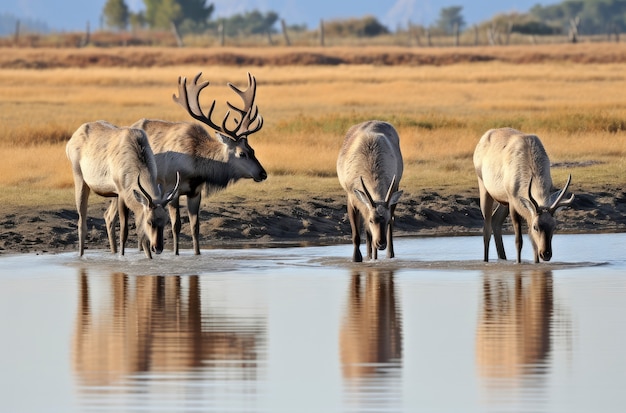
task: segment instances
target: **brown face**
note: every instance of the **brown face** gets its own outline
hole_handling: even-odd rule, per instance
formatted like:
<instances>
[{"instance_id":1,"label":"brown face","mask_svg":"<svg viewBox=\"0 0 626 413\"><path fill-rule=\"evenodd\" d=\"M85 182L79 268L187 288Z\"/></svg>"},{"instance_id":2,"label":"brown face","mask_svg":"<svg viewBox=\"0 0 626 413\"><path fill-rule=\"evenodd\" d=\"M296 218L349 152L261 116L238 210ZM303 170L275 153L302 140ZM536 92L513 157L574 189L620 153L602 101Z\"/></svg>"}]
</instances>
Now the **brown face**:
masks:
<instances>
[{"instance_id":1,"label":"brown face","mask_svg":"<svg viewBox=\"0 0 626 413\"><path fill-rule=\"evenodd\" d=\"M541 208L538 212L538 214L533 214L532 222L529 225L529 234L536 252L542 261L549 261L552 257L551 241L556 228L556 221L553 215L546 208Z\"/></svg>"},{"instance_id":2,"label":"brown face","mask_svg":"<svg viewBox=\"0 0 626 413\"><path fill-rule=\"evenodd\" d=\"M368 208L369 213L366 222L368 230L372 236L372 245L379 250L384 250L387 245L387 239L386 237L387 233L386 229L390 219L391 219L391 213L389 208L383 203L379 203L373 208Z\"/></svg>"},{"instance_id":3,"label":"brown face","mask_svg":"<svg viewBox=\"0 0 626 413\"><path fill-rule=\"evenodd\" d=\"M149 248L153 253L160 254L164 248L164 242L163 235L165 226L168 222L169 218L169 214L163 206L159 204L149 205L144 207L144 217L143 224L145 240L141 241L144 248Z\"/></svg>"}]
</instances>

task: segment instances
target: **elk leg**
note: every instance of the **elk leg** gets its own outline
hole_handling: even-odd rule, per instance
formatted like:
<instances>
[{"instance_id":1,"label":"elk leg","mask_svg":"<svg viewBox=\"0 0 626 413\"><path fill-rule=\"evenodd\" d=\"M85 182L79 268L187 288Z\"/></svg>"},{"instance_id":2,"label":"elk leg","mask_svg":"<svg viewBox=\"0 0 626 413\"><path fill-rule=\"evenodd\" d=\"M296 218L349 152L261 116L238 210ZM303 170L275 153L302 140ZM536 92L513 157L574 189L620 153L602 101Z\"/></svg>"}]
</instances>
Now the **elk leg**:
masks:
<instances>
[{"instance_id":1,"label":"elk leg","mask_svg":"<svg viewBox=\"0 0 626 413\"><path fill-rule=\"evenodd\" d=\"M528 233L529 231L529 237L531 241L531 243L533 247L534 253L534 261L535 263L539 263L539 252L538 247L534 239L531 234L531 229L529 224Z\"/></svg>"},{"instance_id":2,"label":"elk leg","mask_svg":"<svg viewBox=\"0 0 626 413\"><path fill-rule=\"evenodd\" d=\"M493 211L493 198L488 194L481 181L479 179L480 200L480 204L481 210L484 220L483 232L484 252L484 261L488 263L489 257L489 246L491 235L491 223Z\"/></svg>"},{"instance_id":3,"label":"elk leg","mask_svg":"<svg viewBox=\"0 0 626 413\"><path fill-rule=\"evenodd\" d=\"M75 177L75 198L78 214L78 225L79 247L79 255L83 257L87 230L87 212L88 200L90 192L90 189L82 179L82 177L77 178Z\"/></svg>"},{"instance_id":4,"label":"elk leg","mask_svg":"<svg viewBox=\"0 0 626 413\"><path fill-rule=\"evenodd\" d=\"M144 252L147 258L152 259L152 253L150 245L150 242L147 237L143 236L142 235L141 241L141 245Z\"/></svg>"},{"instance_id":5,"label":"elk leg","mask_svg":"<svg viewBox=\"0 0 626 413\"><path fill-rule=\"evenodd\" d=\"M372 235L370 231L366 229L366 246L367 258L370 259L377 259L377 251L375 247L373 245L372 239Z\"/></svg>"},{"instance_id":6,"label":"elk leg","mask_svg":"<svg viewBox=\"0 0 626 413\"><path fill-rule=\"evenodd\" d=\"M495 210L492 215L492 228L493 234L498 256L499 259L506 260L506 254L504 248L502 237L502 228L504 221L509 214L509 210L508 206L498 204Z\"/></svg>"},{"instance_id":7,"label":"elk leg","mask_svg":"<svg viewBox=\"0 0 626 413\"><path fill-rule=\"evenodd\" d=\"M179 198L174 198L168 205L168 209L172 228L173 246L174 251L175 255L179 255L179 238L181 227L181 223L179 207Z\"/></svg>"},{"instance_id":8,"label":"elk leg","mask_svg":"<svg viewBox=\"0 0 626 413\"><path fill-rule=\"evenodd\" d=\"M360 251L360 244L361 240L360 235L360 213L356 207L350 202L350 199L348 199L348 215L351 227L352 235L352 242L354 247L353 258L353 262L362 262L362 255Z\"/></svg>"},{"instance_id":9,"label":"elk leg","mask_svg":"<svg viewBox=\"0 0 626 413\"><path fill-rule=\"evenodd\" d=\"M114 255L117 253L116 234L116 225L118 217L118 199L113 199L105 212L104 217L111 251Z\"/></svg>"},{"instance_id":10,"label":"elk leg","mask_svg":"<svg viewBox=\"0 0 626 413\"><path fill-rule=\"evenodd\" d=\"M120 228L120 255L123 256L125 252L125 246L128 236L128 222L129 210L122 199L118 196L118 205Z\"/></svg>"},{"instance_id":11,"label":"elk leg","mask_svg":"<svg viewBox=\"0 0 626 413\"><path fill-rule=\"evenodd\" d=\"M392 205L390 209L391 215L389 223L387 229L387 239L388 243L387 252L387 258L393 258L395 257L395 253L393 243L393 238L392 234L393 230L393 226L395 219L394 214L396 205Z\"/></svg>"},{"instance_id":12,"label":"elk leg","mask_svg":"<svg viewBox=\"0 0 626 413\"><path fill-rule=\"evenodd\" d=\"M514 229L515 235L515 242L517 253L517 263L521 263L521 252L523 244L522 234L521 227L522 223L522 219L518 212L511 208L510 209L510 213Z\"/></svg>"},{"instance_id":13,"label":"elk leg","mask_svg":"<svg viewBox=\"0 0 626 413\"><path fill-rule=\"evenodd\" d=\"M199 213L201 201L201 193L198 193L196 196L187 198L187 202L190 224L192 231L192 235L194 254L196 255L200 255L199 236L200 231L199 218Z\"/></svg>"}]
</instances>

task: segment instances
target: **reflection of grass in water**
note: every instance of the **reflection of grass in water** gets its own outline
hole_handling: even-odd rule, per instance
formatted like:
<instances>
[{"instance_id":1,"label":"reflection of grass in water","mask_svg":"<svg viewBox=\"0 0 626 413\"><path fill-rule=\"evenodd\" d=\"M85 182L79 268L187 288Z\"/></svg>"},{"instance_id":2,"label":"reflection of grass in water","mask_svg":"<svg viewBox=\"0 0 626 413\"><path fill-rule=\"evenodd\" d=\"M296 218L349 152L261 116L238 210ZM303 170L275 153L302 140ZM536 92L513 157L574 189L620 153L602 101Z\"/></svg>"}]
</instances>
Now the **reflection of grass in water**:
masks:
<instances>
[{"instance_id":1,"label":"reflection of grass in water","mask_svg":"<svg viewBox=\"0 0 626 413\"><path fill-rule=\"evenodd\" d=\"M257 103L265 121L264 129L249 139L271 179L261 184L239 183L220 196L283 196L286 186L305 197L308 192L335 193L339 187L335 177L336 157L347 129L354 124L369 119L387 120L394 124L400 133L405 169L402 185L412 191L428 188L472 188L476 185L471 158L476 142L488 128L509 126L540 135L553 163L601 161L586 167L554 168L553 177L557 187L572 172L574 190L587 185L598 186L605 182L623 185L626 151L626 110L620 102L626 81L619 65L592 65L475 63L439 67L369 66L255 67L252 71L258 79ZM128 125L143 117L173 120L189 120L185 112L171 101L178 75L193 76L198 69L183 66L145 69L104 68L47 70L43 71L0 70L0 112L5 120L0 138L4 162L0 166L0 186L32 195L52 190L67 191L71 203L73 183L69 163L65 157L64 143L81 123L101 119L120 125ZM217 99L216 119L226 111L225 100L240 103L224 84L229 80L245 88L245 70L229 67L209 67L203 74L212 84L200 95L204 106Z\"/></svg>"}]
</instances>

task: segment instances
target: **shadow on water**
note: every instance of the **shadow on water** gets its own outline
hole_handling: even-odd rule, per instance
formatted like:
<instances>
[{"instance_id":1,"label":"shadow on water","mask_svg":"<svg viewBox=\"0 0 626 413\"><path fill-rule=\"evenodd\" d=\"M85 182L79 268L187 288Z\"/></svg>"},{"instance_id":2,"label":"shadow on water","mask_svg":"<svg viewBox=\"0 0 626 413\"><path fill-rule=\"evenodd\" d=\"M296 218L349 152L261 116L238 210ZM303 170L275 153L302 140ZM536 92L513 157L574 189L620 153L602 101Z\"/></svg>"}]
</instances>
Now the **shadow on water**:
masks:
<instances>
[{"instance_id":1,"label":"shadow on water","mask_svg":"<svg viewBox=\"0 0 626 413\"><path fill-rule=\"evenodd\" d=\"M266 320L261 317L243 322L225 315L209 314L203 310L199 276L129 276L123 273L113 273L95 280L87 274L87 270L81 269L79 273L78 304L72 341L73 369L80 386L109 386L150 373L186 372L190 373L203 369L212 369L219 379L255 380L259 349L264 346L266 331ZM91 288L92 281L108 281L108 288Z\"/></svg>"},{"instance_id":2,"label":"shadow on water","mask_svg":"<svg viewBox=\"0 0 626 413\"><path fill-rule=\"evenodd\" d=\"M340 333L340 348L343 376L347 378L369 376L389 367L396 368L401 367L402 347L402 338L401 317L397 303L392 271L369 269L361 271L352 271L345 316Z\"/></svg>"},{"instance_id":3,"label":"shadow on water","mask_svg":"<svg viewBox=\"0 0 626 413\"><path fill-rule=\"evenodd\" d=\"M345 311L339 335L339 349L345 392L345 403L356 409L371 409L375 407L387 410L401 400L402 334L401 312L396 295L393 271L382 269L367 268L360 270L352 270L348 290Z\"/></svg>"},{"instance_id":4,"label":"shadow on water","mask_svg":"<svg viewBox=\"0 0 626 413\"><path fill-rule=\"evenodd\" d=\"M492 402L503 401L502 392L508 390L516 393L522 389L528 398L531 393L534 400L542 399L540 393L545 390L547 378L552 364L550 358L555 339L557 335L564 335L566 340L572 335L570 330L557 328L567 317L563 312L555 311L552 270L543 269L510 272L484 271L482 278L482 304L479 309L475 340L477 371L488 394L497 396Z\"/></svg>"},{"instance_id":5,"label":"shadow on water","mask_svg":"<svg viewBox=\"0 0 626 413\"><path fill-rule=\"evenodd\" d=\"M0 362L5 391L0 398L0 411L71 411L241 411L258 412L455 411L470 412L536 411L549 412L623 411L626 404L623 314L626 310L626 263L623 256L624 236L559 236L560 261L541 264L475 260L476 238L398 240L396 251L401 258L352 264L349 246L246 250L207 250L200 256L163 254L151 261L136 252L122 258L95 251L80 260L74 254L4 257L0 269L0 298L4 356Z\"/></svg>"}]
</instances>

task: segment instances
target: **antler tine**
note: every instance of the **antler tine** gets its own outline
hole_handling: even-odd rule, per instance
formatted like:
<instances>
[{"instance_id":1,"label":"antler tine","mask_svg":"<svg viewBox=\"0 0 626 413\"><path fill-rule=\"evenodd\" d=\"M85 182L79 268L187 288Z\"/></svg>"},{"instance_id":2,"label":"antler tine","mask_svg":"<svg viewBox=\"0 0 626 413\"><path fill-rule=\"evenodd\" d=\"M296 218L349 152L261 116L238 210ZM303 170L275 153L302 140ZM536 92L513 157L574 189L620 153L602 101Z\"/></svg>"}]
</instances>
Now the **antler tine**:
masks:
<instances>
[{"instance_id":1,"label":"antler tine","mask_svg":"<svg viewBox=\"0 0 626 413\"><path fill-rule=\"evenodd\" d=\"M172 97L174 101L182 107L195 119L207 125L216 130L224 132L218 125L213 122L211 118L216 102L214 99L207 115L204 114L200 106L199 99L200 92L209 85L209 81L198 83L198 81L202 74L200 71L193 79L192 83L188 85L186 77L179 77L178 82L178 90L179 94L178 98L174 93Z\"/></svg>"},{"instance_id":2,"label":"antler tine","mask_svg":"<svg viewBox=\"0 0 626 413\"><path fill-rule=\"evenodd\" d=\"M556 211L559 206L568 206L572 203L574 199L574 195L572 194L568 200L564 201L562 201L571 182L571 174L570 174L567 181L565 185L554 202L549 208L551 212L552 212Z\"/></svg>"},{"instance_id":3,"label":"antler tine","mask_svg":"<svg viewBox=\"0 0 626 413\"><path fill-rule=\"evenodd\" d=\"M153 202L152 198L149 194L143 187L141 184L140 179L141 175L139 174L138 173L137 183L140 190L143 194L151 207L154 205Z\"/></svg>"},{"instance_id":4,"label":"antler tine","mask_svg":"<svg viewBox=\"0 0 626 413\"><path fill-rule=\"evenodd\" d=\"M241 120L233 119L237 127L230 132L234 133L237 137L237 139L244 135L248 135L257 132L263 125L263 120L259 113L258 108L255 103L256 93L256 78L248 72L248 86L246 90L241 90L231 83L227 85L243 100L244 106L243 108L239 108L227 101L227 105L233 110L237 112L241 115ZM257 122L252 128L250 126L256 122Z\"/></svg>"},{"instance_id":5,"label":"antler tine","mask_svg":"<svg viewBox=\"0 0 626 413\"><path fill-rule=\"evenodd\" d=\"M396 182L396 176L395 173L389 186L388 191L385 198L385 203L387 203L388 204L394 191L394 187Z\"/></svg>"},{"instance_id":6,"label":"antler tine","mask_svg":"<svg viewBox=\"0 0 626 413\"><path fill-rule=\"evenodd\" d=\"M529 182L528 191L528 197L534 207L536 212L540 212L540 208L537 202L533 197L531 193L532 183L533 180L532 175Z\"/></svg>"},{"instance_id":7,"label":"antler tine","mask_svg":"<svg viewBox=\"0 0 626 413\"><path fill-rule=\"evenodd\" d=\"M365 185L362 175L361 177L360 175L360 179L364 192L366 195L371 205L371 206L376 207L376 204L370 193Z\"/></svg>"},{"instance_id":8,"label":"antler tine","mask_svg":"<svg viewBox=\"0 0 626 413\"><path fill-rule=\"evenodd\" d=\"M247 113L254 103L256 92L256 81L255 77L248 72L248 85L247 89L243 91L235 86L235 85L229 82L228 85L232 90L240 96L244 103L244 109L239 109L229 103L228 104L232 109L236 110L242 114Z\"/></svg>"},{"instance_id":9,"label":"antler tine","mask_svg":"<svg viewBox=\"0 0 626 413\"><path fill-rule=\"evenodd\" d=\"M233 119L233 120L237 126L233 131L238 137L245 135L249 135L254 133L261 129L263 125L263 119L261 115L259 115L258 107L255 104L248 112L242 115L242 120ZM238 112L242 112L238 109L234 108ZM249 126L254 124L254 126Z\"/></svg>"}]
</instances>

